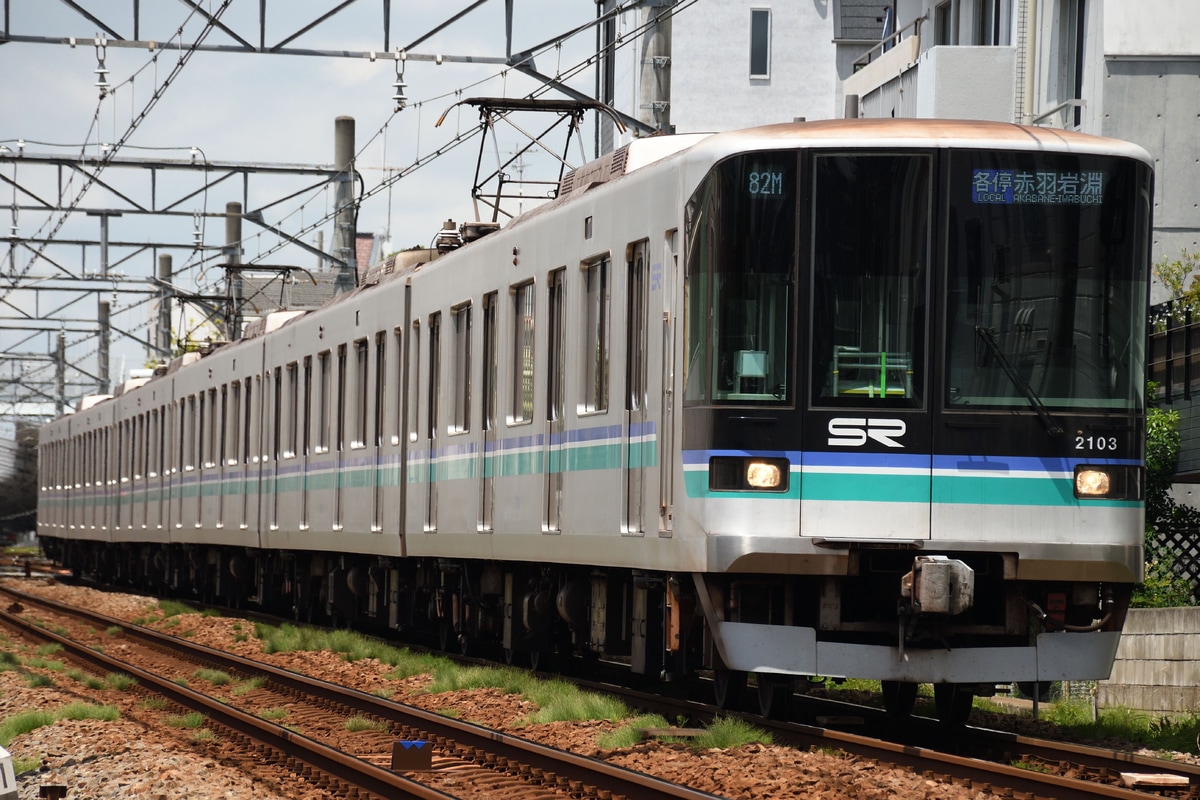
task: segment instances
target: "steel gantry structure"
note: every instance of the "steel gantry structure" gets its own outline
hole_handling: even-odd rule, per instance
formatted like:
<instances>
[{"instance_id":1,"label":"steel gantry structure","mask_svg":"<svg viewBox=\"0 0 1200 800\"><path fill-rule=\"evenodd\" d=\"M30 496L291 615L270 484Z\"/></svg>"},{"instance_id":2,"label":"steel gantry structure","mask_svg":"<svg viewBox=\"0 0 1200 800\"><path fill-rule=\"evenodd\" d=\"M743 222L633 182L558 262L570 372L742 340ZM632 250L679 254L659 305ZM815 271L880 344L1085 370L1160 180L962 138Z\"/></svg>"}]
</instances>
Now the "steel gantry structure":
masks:
<instances>
[{"instance_id":1,"label":"steel gantry structure","mask_svg":"<svg viewBox=\"0 0 1200 800\"><path fill-rule=\"evenodd\" d=\"M354 151L338 144L333 166L209 160L198 147L183 148L183 158L130 157L124 145L194 52L366 60L395 68L394 101L397 112L405 106L404 65L415 62L481 64L517 70L578 102L594 102L595 98L535 69L532 55L644 4L637 0L601 10L560 35L514 53L513 43L514 0L504 0L503 46L493 54L422 53L421 45L490 1L473 0L416 37L398 37L405 9L402 0L340 0L300 20L294 3L256 2L254 11L235 18L226 13L235 0L180 0L191 32L162 30L162 6L135 1L125 10L76 0L62 0L57 32L21 27L38 0L7 0L1 10L0 59L13 44L96 48L96 82L101 102L112 88L105 59L109 49L142 51L152 58L168 52L175 65L119 141L101 146L98 138L72 153L57 153L0 131L0 189L11 196L6 208L12 221L0 249L0 415L50 416L88 394L112 390L108 350L113 341L137 342L150 360L170 355L187 331L171 332L170 303L190 303L211 321L207 331L224 334L239 311L235 297L211 289L220 283L206 272L246 271L238 239L216 238L207 223L214 220L242 220L340 274L354 274L353 223L358 204L375 192L354 193ZM334 183L338 189L337 208L322 221L334 226L330 249L304 238L318 226L290 227L268 221L275 207ZM355 34L369 34L378 48L346 47L333 23L353 7L374 6L380 27ZM142 217L155 219L155 236L147 239L109 234L121 224ZM293 189L262 203L259 182L274 183L282 175ZM614 114L627 127L648 134L655 128L624 114ZM60 235L67 218L75 219L70 236ZM31 217L42 222L34 231L27 222Z\"/></svg>"}]
</instances>

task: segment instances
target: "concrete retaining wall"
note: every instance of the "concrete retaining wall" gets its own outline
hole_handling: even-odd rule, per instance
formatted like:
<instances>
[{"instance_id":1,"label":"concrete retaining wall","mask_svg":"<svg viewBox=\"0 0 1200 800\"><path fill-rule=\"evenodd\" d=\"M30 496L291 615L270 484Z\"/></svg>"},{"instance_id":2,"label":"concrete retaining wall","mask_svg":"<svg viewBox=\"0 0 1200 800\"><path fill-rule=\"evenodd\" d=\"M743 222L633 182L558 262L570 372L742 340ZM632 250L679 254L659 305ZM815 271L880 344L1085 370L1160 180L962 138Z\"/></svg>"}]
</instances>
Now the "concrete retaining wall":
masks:
<instances>
[{"instance_id":1,"label":"concrete retaining wall","mask_svg":"<svg viewBox=\"0 0 1200 800\"><path fill-rule=\"evenodd\" d=\"M1123 631L1110 679L1098 683L1098 706L1103 707L1119 706L1151 712L1174 713L1200 710L1200 607L1181 607L1175 608L1130 610Z\"/></svg>"}]
</instances>

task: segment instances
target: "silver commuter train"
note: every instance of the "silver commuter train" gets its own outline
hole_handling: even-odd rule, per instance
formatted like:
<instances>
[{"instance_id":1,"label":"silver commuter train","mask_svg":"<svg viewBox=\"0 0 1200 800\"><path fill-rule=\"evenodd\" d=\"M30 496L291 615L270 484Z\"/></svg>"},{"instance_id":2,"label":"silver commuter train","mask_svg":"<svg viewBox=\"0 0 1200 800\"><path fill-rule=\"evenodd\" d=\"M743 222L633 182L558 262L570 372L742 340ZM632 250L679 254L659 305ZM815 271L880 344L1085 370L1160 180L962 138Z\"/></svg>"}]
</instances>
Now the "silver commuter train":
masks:
<instances>
[{"instance_id":1,"label":"silver commuter train","mask_svg":"<svg viewBox=\"0 0 1200 800\"><path fill-rule=\"evenodd\" d=\"M178 359L154 378L127 383L115 397L93 399L41 431L38 533L48 554L71 568L121 582L288 611L304 618L430 631L445 647L492 645L511 658L587 654L626 661L634 672L670 678L710 673L720 702L734 702L752 672L764 712L784 709L795 676L880 678L889 708L907 713L919 682L933 682L940 715L959 720L997 682L1106 678L1143 557L1144 367L1152 174L1150 157L1135 145L1056 130L981 122L854 120L788 124L727 133L641 139L566 176L555 200L427 264L372 270L361 286L315 311L270 313L241 340Z\"/></svg>"}]
</instances>

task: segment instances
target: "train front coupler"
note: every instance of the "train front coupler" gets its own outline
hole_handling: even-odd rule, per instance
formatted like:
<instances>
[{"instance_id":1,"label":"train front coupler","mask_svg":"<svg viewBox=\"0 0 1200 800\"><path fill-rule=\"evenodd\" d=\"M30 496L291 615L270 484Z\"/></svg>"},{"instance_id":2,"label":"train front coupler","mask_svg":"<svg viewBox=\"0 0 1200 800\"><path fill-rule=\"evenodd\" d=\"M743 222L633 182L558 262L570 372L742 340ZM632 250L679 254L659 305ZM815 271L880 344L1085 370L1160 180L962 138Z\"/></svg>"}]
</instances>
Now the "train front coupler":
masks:
<instances>
[{"instance_id":1,"label":"train front coupler","mask_svg":"<svg viewBox=\"0 0 1200 800\"><path fill-rule=\"evenodd\" d=\"M921 621L937 621L958 615L971 608L974 602L975 573L969 566L960 560L938 555L919 555L914 558L911 570L900 579L899 622L899 650L901 660L906 660L904 653L905 645Z\"/></svg>"}]
</instances>

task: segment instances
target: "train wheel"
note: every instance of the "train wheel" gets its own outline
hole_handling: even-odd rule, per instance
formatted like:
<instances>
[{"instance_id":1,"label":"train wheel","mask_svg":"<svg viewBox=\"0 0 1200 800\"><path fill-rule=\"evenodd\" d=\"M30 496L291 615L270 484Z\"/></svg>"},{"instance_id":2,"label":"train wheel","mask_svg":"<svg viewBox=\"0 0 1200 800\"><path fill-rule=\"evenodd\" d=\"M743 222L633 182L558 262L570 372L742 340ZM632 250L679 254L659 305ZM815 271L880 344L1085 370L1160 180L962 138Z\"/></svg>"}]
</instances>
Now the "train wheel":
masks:
<instances>
[{"instance_id":1,"label":"train wheel","mask_svg":"<svg viewBox=\"0 0 1200 800\"><path fill-rule=\"evenodd\" d=\"M911 715L917 695L918 684L913 682L893 681L881 681L882 700L886 711L893 717L906 717Z\"/></svg>"},{"instance_id":2,"label":"train wheel","mask_svg":"<svg viewBox=\"0 0 1200 800\"><path fill-rule=\"evenodd\" d=\"M781 720L786 720L790 713L790 706L793 687L791 678L771 675L758 674L757 681L760 714L768 719Z\"/></svg>"},{"instance_id":3,"label":"train wheel","mask_svg":"<svg viewBox=\"0 0 1200 800\"><path fill-rule=\"evenodd\" d=\"M934 684L934 698L938 719L946 724L957 725L965 724L970 715L975 693L964 685L949 683Z\"/></svg>"},{"instance_id":4,"label":"train wheel","mask_svg":"<svg viewBox=\"0 0 1200 800\"><path fill-rule=\"evenodd\" d=\"M748 674L744 671L730 670L720 666L713 670L713 679L714 701L718 708L725 709L736 709L743 706Z\"/></svg>"},{"instance_id":5,"label":"train wheel","mask_svg":"<svg viewBox=\"0 0 1200 800\"><path fill-rule=\"evenodd\" d=\"M448 652L453 644L457 644L453 627L447 622L440 622L438 625L438 641L439 649L443 652Z\"/></svg>"}]
</instances>

